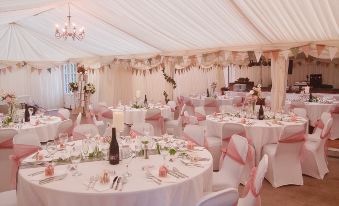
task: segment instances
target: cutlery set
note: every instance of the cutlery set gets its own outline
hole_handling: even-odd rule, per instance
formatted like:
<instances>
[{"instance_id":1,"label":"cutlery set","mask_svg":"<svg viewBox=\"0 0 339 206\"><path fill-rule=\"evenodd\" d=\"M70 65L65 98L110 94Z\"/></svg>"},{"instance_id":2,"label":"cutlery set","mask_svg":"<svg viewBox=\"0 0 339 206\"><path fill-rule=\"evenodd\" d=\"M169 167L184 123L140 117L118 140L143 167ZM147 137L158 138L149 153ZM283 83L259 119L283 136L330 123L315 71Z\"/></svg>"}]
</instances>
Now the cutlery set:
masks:
<instances>
[{"instance_id":1,"label":"cutlery set","mask_svg":"<svg viewBox=\"0 0 339 206\"><path fill-rule=\"evenodd\" d=\"M116 176L113 180L112 184L110 188L111 189L118 190L118 191L122 191L122 189L123 185L127 182L123 181L123 177L119 176ZM120 189L119 190L119 185L120 185Z\"/></svg>"},{"instance_id":2,"label":"cutlery set","mask_svg":"<svg viewBox=\"0 0 339 206\"><path fill-rule=\"evenodd\" d=\"M67 173L57 176L50 177L40 180L39 179L39 184L44 184L56 181L63 180L67 175Z\"/></svg>"}]
</instances>

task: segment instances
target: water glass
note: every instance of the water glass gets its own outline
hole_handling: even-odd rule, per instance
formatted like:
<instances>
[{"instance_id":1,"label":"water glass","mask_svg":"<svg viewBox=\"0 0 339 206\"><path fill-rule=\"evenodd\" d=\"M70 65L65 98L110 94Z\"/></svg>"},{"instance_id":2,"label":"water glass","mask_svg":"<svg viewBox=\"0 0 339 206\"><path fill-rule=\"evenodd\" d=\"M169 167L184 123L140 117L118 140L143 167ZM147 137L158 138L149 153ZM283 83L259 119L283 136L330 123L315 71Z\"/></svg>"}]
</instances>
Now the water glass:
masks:
<instances>
[{"instance_id":1,"label":"water glass","mask_svg":"<svg viewBox=\"0 0 339 206\"><path fill-rule=\"evenodd\" d=\"M73 176L80 176L81 174L78 170L78 165L80 162L82 157L81 153L81 149L79 147L75 146L71 149L70 156L70 158L75 170L75 173L74 171Z\"/></svg>"}]
</instances>

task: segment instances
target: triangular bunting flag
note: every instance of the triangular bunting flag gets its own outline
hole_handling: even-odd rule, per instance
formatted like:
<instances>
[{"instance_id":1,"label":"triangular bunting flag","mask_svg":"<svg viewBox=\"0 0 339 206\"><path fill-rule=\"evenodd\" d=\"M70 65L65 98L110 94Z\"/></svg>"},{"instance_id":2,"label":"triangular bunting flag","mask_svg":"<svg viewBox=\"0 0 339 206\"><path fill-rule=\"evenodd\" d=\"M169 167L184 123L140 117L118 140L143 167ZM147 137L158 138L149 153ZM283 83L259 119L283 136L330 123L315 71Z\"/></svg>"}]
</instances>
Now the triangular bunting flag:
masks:
<instances>
[{"instance_id":1,"label":"triangular bunting flag","mask_svg":"<svg viewBox=\"0 0 339 206\"><path fill-rule=\"evenodd\" d=\"M262 51L254 51L255 57L256 57L256 61L259 62L262 55Z\"/></svg>"},{"instance_id":2,"label":"triangular bunting flag","mask_svg":"<svg viewBox=\"0 0 339 206\"><path fill-rule=\"evenodd\" d=\"M236 60L238 53L237 51L232 51L232 62L234 63Z\"/></svg>"},{"instance_id":3,"label":"triangular bunting flag","mask_svg":"<svg viewBox=\"0 0 339 206\"><path fill-rule=\"evenodd\" d=\"M295 58L296 58L299 52L299 48L297 47L293 47L295 48L291 48L290 50Z\"/></svg>"},{"instance_id":4,"label":"triangular bunting flag","mask_svg":"<svg viewBox=\"0 0 339 206\"><path fill-rule=\"evenodd\" d=\"M202 55L197 55L196 58L199 65L201 65L202 61Z\"/></svg>"},{"instance_id":5,"label":"triangular bunting flag","mask_svg":"<svg viewBox=\"0 0 339 206\"><path fill-rule=\"evenodd\" d=\"M306 57L308 57L310 49L310 46L308 45L304 45L306 46L302 46L301 49L304 53Z\"/></svg>"},{"instance_id":6,"label":"triangular bunting flag","mask_svg":"<svg viewBox=\"0 0 339 206\"><path fill-rule=\"evenodd\" d=\"M316 47L318 56L319 57L325 48L327 46L323 45L318 45L317 43Z\"/></svg>"},{"instance_id":7,"label":"triangular bunting flag","mask_svg":"<svg viewBox=\"0 0 339 206\"><path fill-rule=\"evenodd\" d=\"M51 68L47 68L47 70L51 75Z\"/></svg>"},{"instance_id":8,"label":"triangular bunting flag","mask_svg":"<svg viewBox=\"0 0 339 206\"><path fill-rule=\"evenodd\" d=\"M262 54L265 58L266 61L271 58L271 52L263 52L263 54Z\"/></svg>"},{"instance_id":9,"label":"triangular bunting flag","mask_svg":"<svg viewBox=\"0 0 339 206\"><path fill-rule=\"evenodd\" d=\"M333 59L335 56L337 52L338 48L336 47L328 47L329 55L331 60L333 60Z\"/></svg>"},{"instance_id":10,"label":"triangular bunting flag","mask_svg":"<svg viewBox=\"0 0 339 206\"><path fill-rule=\"evenodd\" d=\"M290 51L289 50L286 50L279 52L284 56L285 60L288 60Z\"/></svg>"},{"instance_id":11,"label":"triangular bunting flag","mask_svg":"<svg viewBox=\"0 0 339 206\"><path fill-rule=\"evenodd\" d=\"M225 51L224 54L225 61L227 61L230 55L230 51Z\"/></svg>"},{"instance_id":12,"label":"triangular bunting flag","mask_svg":"<svg viewBox=\"0 0 339 206\"><path fill-rule=\"evenodd\" d=\"M279 55L279 51L272 51L272 59L276 61Z\"/></svg>"}]
</instances>

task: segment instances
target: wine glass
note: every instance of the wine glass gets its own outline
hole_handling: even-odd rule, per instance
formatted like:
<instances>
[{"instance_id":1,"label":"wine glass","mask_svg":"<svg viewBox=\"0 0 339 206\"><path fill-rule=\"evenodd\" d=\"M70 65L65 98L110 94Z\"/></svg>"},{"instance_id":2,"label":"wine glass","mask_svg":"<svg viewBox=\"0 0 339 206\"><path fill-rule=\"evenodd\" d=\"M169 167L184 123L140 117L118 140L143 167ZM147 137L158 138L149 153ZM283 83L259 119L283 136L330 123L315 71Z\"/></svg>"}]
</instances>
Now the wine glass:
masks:
<instances>
[{"instance_id":1,"label":"wine glass","mask_svg":"<svg viewBox=\"0 0 339 206\"><path fill-rule=\"evenodd\" d=\"M71 161L74 167L75 171L73 174L73 176L80 176L81 174L78 170L78 165L80 162L82 157L80 148L76 146L72 147L70 154Z\"/></svg>"},{"instance_id":2,"label":"wine glass","mask_svg":"<svg viewBox=\"0 0 339 206\"><path fill-rule=\"evenodd\" d=\"M87 139L83 139L82 142L82 153L85 158L87 158L89 153L89 144Z\"/></svg>"},{"instance_id":3,"label":"wine glass","mask_svg":"<svg viewBox=\"0 0 339 206\"><path fill-rule=\"evenodd\" d=\"M129 172L129 165L131 162L134 157L135 159L136 154L135 156L135 151L132 151L129 146L128 147L127 151L125 151L124 159L123 163L124 162L126 169L126 171L124 175L125 177L129 177L133 175Z\"/></svg>"},{"instance_id":4,"label":"wine glass","mask_svg":"<svg viewBox=\"0 0 339 206\"><path fill-rule=\"evenodd\" d=\"M47 141L46 147L46 151L47 149L48 154L47 156L52 158L53 160L54 156L54 155L57 150L56 145L55 146L54 142L50 142L52 141L48 142Z\"/></svg>"}]
</instances>

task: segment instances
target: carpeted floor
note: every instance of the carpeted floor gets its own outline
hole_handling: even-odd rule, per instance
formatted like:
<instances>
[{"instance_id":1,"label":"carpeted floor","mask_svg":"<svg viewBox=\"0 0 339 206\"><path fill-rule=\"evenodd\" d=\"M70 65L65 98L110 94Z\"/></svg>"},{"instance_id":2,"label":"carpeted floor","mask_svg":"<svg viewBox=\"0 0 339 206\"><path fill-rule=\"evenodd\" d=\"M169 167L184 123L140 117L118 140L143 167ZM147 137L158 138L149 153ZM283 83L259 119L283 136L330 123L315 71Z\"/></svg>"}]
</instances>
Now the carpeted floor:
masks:
<instances>
[{"instance_id":1,"label":"carpeted floor","mask_svg":"<svg viewBox=\"0 0 339 206\"><path fill-rule=\"evenodd\" d=\"M324 180L320 180L306 176L303 176L304 184L303 186L285 186L277 188L273 188L270 183L266 180L264 181L262 190L261 194L262 202L262 206L339 206L339 158L329 158L329 168L330 172L325 176Z\"/></svg>"}]
</instances>

